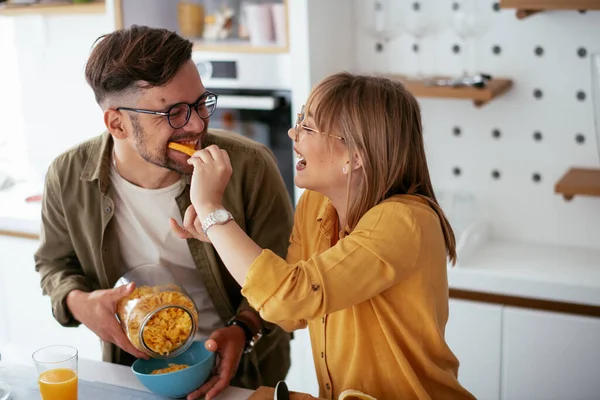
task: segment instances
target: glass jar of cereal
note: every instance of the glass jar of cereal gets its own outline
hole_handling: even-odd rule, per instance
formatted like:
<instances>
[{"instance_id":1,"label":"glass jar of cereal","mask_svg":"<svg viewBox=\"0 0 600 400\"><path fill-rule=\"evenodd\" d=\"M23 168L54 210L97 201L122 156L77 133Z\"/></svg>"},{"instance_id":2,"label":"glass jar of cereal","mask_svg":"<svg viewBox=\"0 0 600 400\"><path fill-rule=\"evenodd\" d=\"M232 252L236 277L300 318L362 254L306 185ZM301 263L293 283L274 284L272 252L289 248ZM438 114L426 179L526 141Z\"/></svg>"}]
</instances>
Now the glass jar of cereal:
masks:
<instances>
[{"instance_id":1,"label":"glass jar of cereal","mask_svg":"<svg viewBox=\"0 0 600 400\"><path fill-rule=\"evenodd\" d=\"M136 348L154 358L169 358L177 356L186 350L193 343L198 324L198 311L193 301L166 268L159 266L150 265L137 267L129 271L118 280L115 287L125 285L134 282L136 286L132 293L118 301L116 311L117 317L125 333L131 342Z\"/></svg>"}]
</instances>

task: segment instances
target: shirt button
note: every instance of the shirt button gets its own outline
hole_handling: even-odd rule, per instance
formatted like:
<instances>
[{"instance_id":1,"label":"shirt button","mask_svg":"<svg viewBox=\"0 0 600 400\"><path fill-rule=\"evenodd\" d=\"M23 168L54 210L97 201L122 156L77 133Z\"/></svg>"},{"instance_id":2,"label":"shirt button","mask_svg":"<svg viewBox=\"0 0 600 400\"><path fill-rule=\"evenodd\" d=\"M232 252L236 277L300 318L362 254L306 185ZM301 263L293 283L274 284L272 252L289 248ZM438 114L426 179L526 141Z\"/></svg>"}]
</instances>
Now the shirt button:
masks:
<instances>
[{"instance_id":1,"label":"shirt button","mask_svg":"<svg viewBox=\"0 0 600 400\"><path fill-rule=\"evenodd\" d=\"M320 288L320 286L315 284L314 283L311 287L312 290L314 291L318 291Z\"/></svg>"},{"instance_id":2,"label":"shirt button","mask_svg":"<svg viewBox=\"0 0 600 400\"><path fill-rule=\"evenodd\" d=\"M324 358L324 352L321 352L321 358Z\"/></svg>"},{"instance_id":3,"label":"shirt button","mask_svg":"<svg viewBox=\"0 0 600 400\"><path fill-rule=\"evenodd\" d=\"M326 389L329 390L331 389L329 388L331 388L329 383L326 384Z\"/></svg>"},{"instance_id":4,"label":"shirt button","mask_svg":"<svg viewBox=\"0 0 600 400\"><path fill-rule=\"evenodd\" d=\"M327 318L323 317L322 319L323 325L325 323L325 319Z\"/></svg>"},{"instance_id":5,"label":"shirt button","mask_svg":"<svg viewBox=\"0 0 600 400\"><path fill-rule=\"evenodd\" d=\"M109 214L107 213L109 213L113 210L112 209L110 206L108 206L104 209L105 213Z\"/></svg>"}]
</instances>

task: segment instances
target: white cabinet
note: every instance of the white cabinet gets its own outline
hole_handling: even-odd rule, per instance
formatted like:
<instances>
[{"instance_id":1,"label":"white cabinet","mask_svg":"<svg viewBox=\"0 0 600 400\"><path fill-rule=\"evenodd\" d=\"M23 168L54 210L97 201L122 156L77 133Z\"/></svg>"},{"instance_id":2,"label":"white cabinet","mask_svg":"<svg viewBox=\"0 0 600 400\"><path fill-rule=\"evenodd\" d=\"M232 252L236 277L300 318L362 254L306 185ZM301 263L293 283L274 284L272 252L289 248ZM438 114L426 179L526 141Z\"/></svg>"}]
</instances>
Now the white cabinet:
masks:
<instances>
[{"instance_id":1,"label":"white cabinet","mask_svg":"<svg viewBox=\"0 0 600 400\"><path fill-rule=\"evenodd\" d=\"M503 306L453 299L450 302L450 312L449 319L446 329L446 341L460 362L459 371L459 382L476 397L481 400L500 400L500 394L502 311Z\"/></svg>"},{"instance_id":2,"label":"white cabinet","mask_svg":"<svg viewBox=\"0 0 600 400\"><path fill-rule=\"evenodd\" d=\"M505 307L503 323L502 364L502 398L506 400L521 400L555 399L584 400L600 399L600 319L580 316Z\"/></svg>"},{"instance_id":3,"label":"white cabinet","mask_svg":"<svg viewBox=\"0 0 600 400\"><path fill-rule=\"evenodd\" d=\"M319 389L314 362L312 355L310 338L308 328L294 331L294 338L291 342L291 367L285 379L290 390L308 393L316 397L319 395Z\"/></svg>"},{"instance_id":4,"label":"white cabinet","mask_svg":"<svg viewBox=\"0 0 600 400\"><path fill-rule=\"evenodd\" d=\"M100 342L96 335L84 327L76 328L66 328L57 323L53 317L49 297L42 294L39 275L35 270L33 255L40 243L36 240L24 239L0 235L0 353L5 361L20 364L31 364L31 353L36 349L46 345L55 344L69 344L78 348L80 357L91 359L101 359L101 353Z\"/></svg>"}]
</instances>

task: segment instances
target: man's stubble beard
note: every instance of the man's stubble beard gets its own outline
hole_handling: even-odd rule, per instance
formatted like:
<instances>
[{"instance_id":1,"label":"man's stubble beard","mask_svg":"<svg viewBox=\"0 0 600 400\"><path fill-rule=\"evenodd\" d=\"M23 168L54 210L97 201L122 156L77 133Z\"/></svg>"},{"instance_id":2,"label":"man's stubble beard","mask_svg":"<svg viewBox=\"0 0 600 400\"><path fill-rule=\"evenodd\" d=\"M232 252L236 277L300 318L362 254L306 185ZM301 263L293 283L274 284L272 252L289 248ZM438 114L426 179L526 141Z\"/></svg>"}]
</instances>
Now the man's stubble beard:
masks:
<instances>
[{"instance_id":1,"label":"man's stubble beard","mask_svg":"<svg viewBox=\"0 0 600 400\"><path fill-rule=\"evenodd\" d=\"M165 156L152 156L148 151L146 138L148 137L144 129L141 125L137 116L131 118L134 140L137 152L145 161L163 168L165 168L183 175L191 175L193 171L193 166L186 164L185 166L175 162L164 155ZM205 121L205 126L204 130L200 136L202 140L206 135L208 128L208 121ZM156 148L156 154L165 154L164 149L160 149Z\"/></svg>"}]
</instances>

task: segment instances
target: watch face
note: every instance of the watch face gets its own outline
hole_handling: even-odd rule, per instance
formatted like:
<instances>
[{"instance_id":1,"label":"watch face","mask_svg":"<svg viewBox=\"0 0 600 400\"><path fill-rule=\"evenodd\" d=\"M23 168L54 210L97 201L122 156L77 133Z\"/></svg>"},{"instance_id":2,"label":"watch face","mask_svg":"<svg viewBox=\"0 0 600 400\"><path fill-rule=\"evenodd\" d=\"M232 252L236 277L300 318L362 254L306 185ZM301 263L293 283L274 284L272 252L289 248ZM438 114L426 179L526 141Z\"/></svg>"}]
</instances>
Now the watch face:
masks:
<instances>
[{"instance_id":1,"label":"watch face","mask_svg":"<svg viewBox=\"0 0 600 400\"><path fill-rule=\"evenodd\" d=\"M214 216L215 220L219 223L222 223L226 221L229 217L229 213L226 211L222 209L219 209L214 212Z\"/></svg>"}]
</instances>

